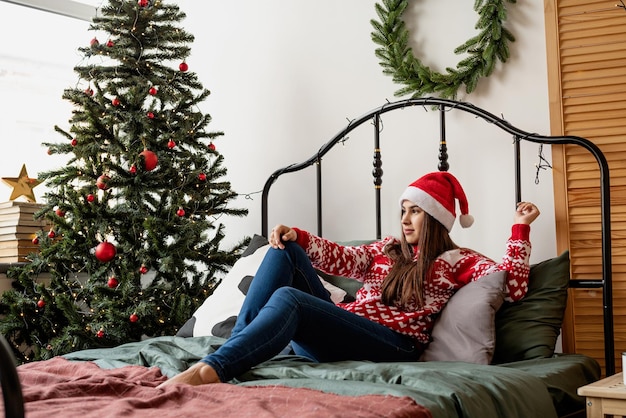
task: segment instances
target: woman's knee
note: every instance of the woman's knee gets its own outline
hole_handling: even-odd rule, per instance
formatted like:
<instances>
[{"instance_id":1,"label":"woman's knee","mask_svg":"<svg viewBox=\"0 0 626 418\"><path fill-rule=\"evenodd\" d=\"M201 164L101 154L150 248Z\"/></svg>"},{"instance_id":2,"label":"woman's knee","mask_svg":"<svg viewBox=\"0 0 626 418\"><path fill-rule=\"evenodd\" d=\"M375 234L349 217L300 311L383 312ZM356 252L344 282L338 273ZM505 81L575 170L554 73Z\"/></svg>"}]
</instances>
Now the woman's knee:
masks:
<instances>
[{"instance_id":1,"label":"woman's knee","mask_svg":"<svg viewBox=\"0 0 626 418\"><path fill-rule=\"evenodd\" d=\"M286 286L278 289L275 292L276 297L280 298L291 299L295 300L299 299L299 295L303 293L303 292L295 288Z\"/></svg>"},{"instance_id":2,"label":"woman's knee","mask_svg":"<svg viewBox=\"0 0 626 418\"><path fill-rule=\"evenodd\" d=\"M308 259L305 252L299 245L294 242L285 242L285 248L281 249L270 247L266 253L265 258L274 258L276 257L281 258L285 257L293 263L293 262L301 257L304 257Z\"/></svg>"},{"instance_id":3,"label":"woman's knee","mask_svg":"<svg viewBox=\"0 0 626 418\"><path fill-rule=\"evenodd\" d=\"M302 264L303 263L310 266L311 262L303 248L294 242L286 242L284 250L270 247L265 257L270 259L274 262L281 261L286 261L294 268L301 268Z\"/></svg>"},{"instance_id":4,"label":"woman's knee","mask_svg":"<svg viewBox=\"0 0 626 418\"><path fill-rule=\"evenodd\" d=\"M296 243L291 241L284 243L285 247L283 250L279 250L279 251L283 251L287 253L294 261L300 258L304 258L308 260L306 253L302 247Z\"/></svg>"},{"instance_id":5,"label":"woman's knee","mask_svg":"<svg viewBox=\"0 0 626 418\"><path fill-rule=\"evenodd\" d=\"M302 292L302 291L292 287L286 286L277 289L273 294L268 302L268 305L278 306L283 307L287 307L290 309L296 309L299 304L306 293Z\"/></svg>"}]
</instances>

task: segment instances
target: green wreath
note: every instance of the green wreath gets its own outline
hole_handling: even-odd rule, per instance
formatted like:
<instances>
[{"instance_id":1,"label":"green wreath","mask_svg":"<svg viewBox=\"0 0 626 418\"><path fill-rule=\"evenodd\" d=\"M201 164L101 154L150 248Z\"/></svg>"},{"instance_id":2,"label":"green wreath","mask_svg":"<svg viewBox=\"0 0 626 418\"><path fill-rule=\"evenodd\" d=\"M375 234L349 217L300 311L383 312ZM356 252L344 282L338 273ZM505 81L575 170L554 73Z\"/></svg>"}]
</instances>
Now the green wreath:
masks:
<instances>
[{"instance_id":1,"label":"green wreath","mask_svg":"<svg viewBox=\"0 0 626 418\"><path fill-rule=\"evenodd\" d=\"M481 16L474 27L481 32L454 50L455 54L466 53L470 55L457 64L456 69L448 67L445 74L433 71L414 56L408 43L409 33L401 16L408 6L408 0L383 0L384 6L375 5L380 21L370 20L375 30L371 35L373 41L380 46L375 51L385 74L392 76L395 83L405 85L395 93L396 97L411 94L413 98L433 93L443 98L456 98L458 89L463 85L468 94L474 91L480 78L490 76L498 60L504 63L509 57L508 41L514 42L515 38L502 24L507 18L505 1L515 4L516 0L475 0L474 10Z\"/></svg>"}]
</instances>

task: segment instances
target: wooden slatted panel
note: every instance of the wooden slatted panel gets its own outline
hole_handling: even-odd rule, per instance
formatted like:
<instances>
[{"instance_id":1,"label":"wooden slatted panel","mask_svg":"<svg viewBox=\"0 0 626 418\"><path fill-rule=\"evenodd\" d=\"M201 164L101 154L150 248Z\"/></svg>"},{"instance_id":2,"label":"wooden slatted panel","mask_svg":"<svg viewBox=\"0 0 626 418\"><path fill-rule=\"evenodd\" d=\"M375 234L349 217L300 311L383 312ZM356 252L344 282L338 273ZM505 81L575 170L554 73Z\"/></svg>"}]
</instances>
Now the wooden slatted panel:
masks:
<instances>
[{"instance_id":1,"label":"wooden slatted panel","mask_svg":"<svg viewBox=\"0 0 626 418\"><path fill-rule=\"evenodd\" d=\"M605 153L610 169L611 191L612 262L614 295L615 363L619 371L621 367L621 352L626 350L626 10L615 5L620 2L601 0L545 0L546 12L546 32L551 120L551 133L555 135L574 135L589 138ZM570 249L572 278L577 279L601 279L601 245L599 171L594 158L589 152L574 146L561 146L553 151L556 214L557 218L557 244L559 251ZM601 290L571 289L563 336L564 350L589 355L597 359L604 368L602 296Z\"/></svg>"}]
</instances>

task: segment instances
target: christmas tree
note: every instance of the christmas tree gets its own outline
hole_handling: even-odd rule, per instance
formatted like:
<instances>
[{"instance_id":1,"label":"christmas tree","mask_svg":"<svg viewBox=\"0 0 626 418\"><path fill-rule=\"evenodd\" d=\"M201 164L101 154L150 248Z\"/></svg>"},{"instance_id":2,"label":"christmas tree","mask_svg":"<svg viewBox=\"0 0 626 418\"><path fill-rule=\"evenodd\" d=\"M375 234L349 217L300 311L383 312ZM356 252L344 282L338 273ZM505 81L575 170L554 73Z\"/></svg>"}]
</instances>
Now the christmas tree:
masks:
<instances>
[{"instance_id":1,"label":"christmas tree","mask_svg":"<svg viewBox=\"0 0 626 418\"><path fill-rule=\"evenodd\" d=\"M9 277L15 280L14 289L5 293L0 301L3 317L0 321L0 330L13 345L19 361L38 360L85 348L112 346L150 336L173 335L219 283L219 278L236 260L246 238L226 251L220 245L225 232L219 216L244 216L248 211L227 206L237 196L224 178L223 156L215 149L213 141L224 134L205 130L212 119L197 108L209 95L186 62L193 37L177 26L186 15L175 5L156 0L109 0L89 27L97 34L79 50L85 58L74 69L79 78L75 87L65 90L62 97L75 105L67 129L54 127L64 138L57 143L46 143L50 154L66 154L69 160L66 166L40 174L39 178L47 183L51 191L46 193L44 207L34 216L49 220L51 229L35 238L40 247L40 253L31 255L27 264L10 270ZM52 277L47 281L40 280L42 272Z\"/></svg>"}]
</instances>

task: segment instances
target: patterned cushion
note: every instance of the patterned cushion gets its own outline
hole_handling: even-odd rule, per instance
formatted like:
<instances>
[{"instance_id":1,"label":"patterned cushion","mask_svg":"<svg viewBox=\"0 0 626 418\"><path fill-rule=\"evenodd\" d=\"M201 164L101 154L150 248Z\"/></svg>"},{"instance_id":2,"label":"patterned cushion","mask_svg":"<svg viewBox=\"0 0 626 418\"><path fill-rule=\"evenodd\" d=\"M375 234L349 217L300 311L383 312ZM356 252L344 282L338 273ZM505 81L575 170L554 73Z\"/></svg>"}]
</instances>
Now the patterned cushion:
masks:
<instances>
[{"instance_id":1,"label":"patterned cushion","mask_svg":"<svg viewBox=\"0 0 626 418\"><path fill-rule=\"evenodd\" d=\"M194 336L207 336L211 335L228 338L234 325L250 284L269 248L266 238L255 235L241 257L234 265L215 290L204 302L178 332L177 336L189 337ZM345 291L324 281L320 278L331 295L331 299L336 302L342 301L346 295Z\"/></svg>"}]
</instances>

